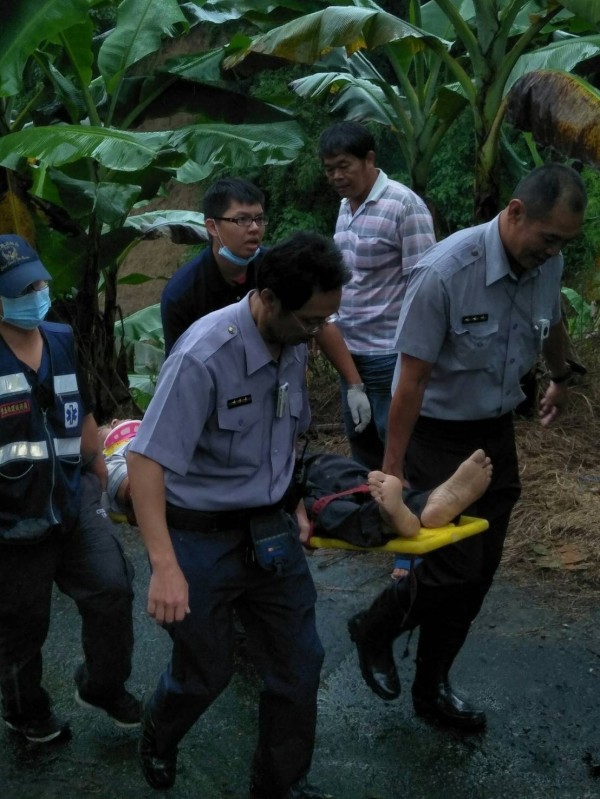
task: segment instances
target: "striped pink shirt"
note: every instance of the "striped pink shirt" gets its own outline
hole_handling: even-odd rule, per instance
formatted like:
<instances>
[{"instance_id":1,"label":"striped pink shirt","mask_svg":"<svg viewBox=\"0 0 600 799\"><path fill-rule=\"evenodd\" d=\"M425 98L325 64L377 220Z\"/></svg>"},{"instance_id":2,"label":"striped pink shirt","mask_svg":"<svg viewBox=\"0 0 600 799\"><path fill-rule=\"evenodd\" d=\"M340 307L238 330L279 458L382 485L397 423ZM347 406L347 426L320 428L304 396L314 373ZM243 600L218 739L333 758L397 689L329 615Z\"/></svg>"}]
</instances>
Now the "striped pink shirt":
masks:
<instances>
[{"instance_id":1,"label":"striped pink shirt","mask_svg":"<svg viewBox=\"0 0 600 799\"><path fill-rule=\"evenodd\" d=\"M342 200L336 226L335 241L352 273L351 281L343 288L339 325L351 353L363 355L385 355L394 353L395 333L409 273L424 252L435 243L432 218L423 200L414 192L399 182L390 179L379 169L379 175L366 200L352 215L348 198Z\"/></svg>"}]
</instances>

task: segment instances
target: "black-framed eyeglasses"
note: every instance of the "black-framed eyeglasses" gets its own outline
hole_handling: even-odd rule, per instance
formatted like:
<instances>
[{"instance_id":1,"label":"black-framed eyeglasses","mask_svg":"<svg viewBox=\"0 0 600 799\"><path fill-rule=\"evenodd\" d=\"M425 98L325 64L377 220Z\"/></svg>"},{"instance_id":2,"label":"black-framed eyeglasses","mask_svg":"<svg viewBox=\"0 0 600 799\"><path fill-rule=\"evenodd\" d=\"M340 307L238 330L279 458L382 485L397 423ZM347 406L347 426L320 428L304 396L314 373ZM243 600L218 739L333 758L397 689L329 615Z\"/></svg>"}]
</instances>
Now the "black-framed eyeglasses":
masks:
<instances>
[{"instance_id":1,"label":"black-framed eyeglasses","mask_svg":"<svg viewBox=\"0 0 600 799\"><path fill-rule=\"evenodd\" d=\"M43 280L39 280L30 284L21 292L19 296L25 296L31 293L41 291L48 287L48 282Z\"/></svg>"},{"instance_id":2,"label":"black-framed eyeglasses","mask_svg":"<svg viewBox=\"0 0 600 799\"><path fill-rule=\"evenodd\" d=\"M213 217L214 220L226 221L234 223L240 227L250 227L253 223L260 227L264 227L268 225L268 217L264 214L253 216L242 214L235 217Z\"/></svg>"},{"instance_id":3,"label":"black-framed eyeglasses","mask_svg":"<svg viewBox=\"0 0 600 799\"><path fill-rule=\"evenodd\" d=\"M314 335L325 325L334 323L339 320L339 314L335 313L317 321L313 320L307 321L305 324L293 311L289 312L307 335Z\"/></svg>"}]
</instances>

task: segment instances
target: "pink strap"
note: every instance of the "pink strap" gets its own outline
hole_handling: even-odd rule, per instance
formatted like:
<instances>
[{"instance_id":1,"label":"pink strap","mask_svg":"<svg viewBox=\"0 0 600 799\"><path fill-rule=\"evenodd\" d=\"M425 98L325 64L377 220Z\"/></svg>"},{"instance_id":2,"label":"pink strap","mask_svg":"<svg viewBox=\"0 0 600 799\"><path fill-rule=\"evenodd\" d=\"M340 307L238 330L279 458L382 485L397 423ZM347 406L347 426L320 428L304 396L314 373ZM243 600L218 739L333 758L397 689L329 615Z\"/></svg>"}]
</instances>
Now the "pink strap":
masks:
<instances>
[{"instance_id":1,"label":"pink strap","mask_svg":"<svg viewBox=\"0 0 600 799\"><path fill-rule=\"evenodd\" d=\"M313 503L311 511L312 515L315 516L319 514L327 505L338 498L352 494L359 493L365 493L369 491L369 487L365 482L355 487L336 493L319 498Z\"/></svg>"},{"instance_id":2,"label":"pink strap","mask_svg":"<svg viewBox=\"0 0 600 799\"><path fill-rule=\"evenodd\" d=\"M329 504L333 501L341 497L357 493L365 493L369 491L369 488L366 482L355 487L336 493L319 498L313 504L311 510L311 515L315 517ZM314 518L309 520L310 524L309 538L305 545L309 547L309 542L314 533Z\"/></svg>"}]
</instances>

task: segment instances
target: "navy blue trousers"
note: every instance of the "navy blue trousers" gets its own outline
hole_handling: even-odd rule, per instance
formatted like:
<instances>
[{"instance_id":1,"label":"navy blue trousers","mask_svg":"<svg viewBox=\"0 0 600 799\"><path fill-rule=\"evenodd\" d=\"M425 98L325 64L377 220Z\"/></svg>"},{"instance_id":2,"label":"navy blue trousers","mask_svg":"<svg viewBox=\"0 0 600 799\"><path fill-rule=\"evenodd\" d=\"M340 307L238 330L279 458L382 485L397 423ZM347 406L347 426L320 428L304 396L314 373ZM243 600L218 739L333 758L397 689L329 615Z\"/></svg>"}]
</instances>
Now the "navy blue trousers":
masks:
<instances>
[{"instance_id":1,"label":"navy blue trousers","mask_svg":"<svg viewBox=\"0 0 600 799\"><path fill-rule=\"evenodd\" d=\"M259 703L259 733L253 768L253 781L261 795L279 797L286 795L290 787L308 772L314 748L317 692L324 653L316 630L315 617L316 592L300 542L294 536L291 557L281 576L265 571L250 560L249 553L249 534L247 530L235 529L206 534L171 529L171 536L178 561L188 583L190 612L184 621L167 626L173 641L172 659L148 705L157 731L157 753L165 754L174 748L184 735L229 683L233 672L234 636L233 611L237 613L246 631L248 652L255 664L263 683Z\"/></svg>"},{"instance_id":2,"label":"navy blue trousers","mask_svg":"<svg viewBox=\"0 0 600 799\"><path fill-rule=\"evenodd\" d=\"M133 644L132 611L132 586L133 570L114 532L114 526L101 508L101 492L99 480L94 475L83 475L82 480L82 504L78 525L72 532L56 531L38 543L22 545L1 545L0 550L0 687L2 695L2 716L16 722L46 718L50 711L50 697L42 685L42 647L47 636L50 621L52 588L54 582L62 592L75 600L82 619L82 644L85 658L84 673L87 688L96 695L109 698L121 691L130 673Z\"/></svg>"}]
</instances>

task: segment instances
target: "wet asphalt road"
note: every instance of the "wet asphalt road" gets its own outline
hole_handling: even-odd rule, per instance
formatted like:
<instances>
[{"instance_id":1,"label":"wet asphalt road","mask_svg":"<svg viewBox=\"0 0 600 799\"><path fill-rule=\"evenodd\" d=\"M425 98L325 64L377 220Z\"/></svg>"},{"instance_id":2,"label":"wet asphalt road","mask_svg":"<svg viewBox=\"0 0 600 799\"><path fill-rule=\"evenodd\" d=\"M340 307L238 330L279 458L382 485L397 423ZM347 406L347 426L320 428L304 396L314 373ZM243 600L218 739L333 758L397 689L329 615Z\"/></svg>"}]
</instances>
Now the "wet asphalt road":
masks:
<instances>
[{"instance_id":1,"label":"wet asphalt road","mask_svg":"<svg viewBox=\"0 0 600 799\"><path fill-rule=\"evenodd\" d=\"M453 671L453 683L488 710L488 726L485 734L465 737L427 725L413 715L410 697L415 641L408 658L402 659L406 639L399 640L396 651L405 691L398 701L386 704L369 691L360 678L355 651L346 633L346 618L366 604L387 583L391 560L381 555L319 552L309 559L319 594L318 619L326 654L320 698L318 738L311 779L339 799L588 799L600 796L600 776L594 776L594 765L600 762L600 641L598 637L599 608L572 624L536 603L534 592L518 589L500 577L492 590ZM106 717L98 717L74 704L72 674L79 661L79 620L72 601L56 593L53 623L45 649L45 683L54 695L56 712L70 719L73 733L70 742L40 746L23 743L9 731L0 728L0 799L146 799L163 795L146 786L136 763L136 733L118 731ZM248 768L255 741L257 682L251 668L242 661L231 685L185 739L180 749L178 779L168 799L246 799ZM152 690L169 654L169 637L146 616L144 608L148 569L143 549L132 530L122 527L123 540L136 568L136 648L130 688L136 695Z\"/></svg>"}]
</instances>

